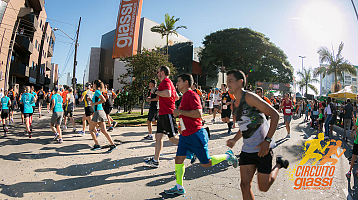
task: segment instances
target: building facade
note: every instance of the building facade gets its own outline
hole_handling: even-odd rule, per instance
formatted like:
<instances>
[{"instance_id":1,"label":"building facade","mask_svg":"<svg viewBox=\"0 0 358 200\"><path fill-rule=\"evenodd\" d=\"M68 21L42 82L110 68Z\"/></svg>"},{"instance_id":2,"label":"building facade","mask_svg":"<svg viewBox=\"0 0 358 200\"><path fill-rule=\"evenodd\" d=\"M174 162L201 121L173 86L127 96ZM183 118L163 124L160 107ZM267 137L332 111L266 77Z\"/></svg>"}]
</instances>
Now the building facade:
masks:
<instances>
[{"instance_id":1,"label":"building facade","mask_svg":"<svg viewBox=\"0 0 358 200\"><path fill-rule=\"evenodd\" d=\"M7 88L12 87L21 88L26 85L31 85L37 88L44 86L45 88L49 88L51 84L51 75L55 75L50 71L54 68L51 64L51 60L53 53L55 41L55 37L53 31L48 22L46 22L47 16L44 6L45 2L44 0L12 0L10 5L9 0L0 0L0 17L1 21L0 28L1 41L0 68L0 88ZM52 84L54 84L53 79Z\"/></svg>"},{"instance_id":2,"label":"building facade","mask_svg":"<svg viewBox=\"0 0 358 200\"><path fill-rule=\"evenodd\" d=\"M341 83L342 88L344 88L346 86L350 86L352 85L357 91L358 85L357 76L358 74L358 66L354 66L356 70L357 74L357 75L355 75L348 73L344 72L343 75L343 81L342 78L338 77L338 82ZM331 91L332 84L336 81L335 80L334 74L330 74L332 75L327 75L323 78L322 74L321 76L320 74L320 95L325 95ZM321 64L321 66L327 67L329 66L325 64Z\"/></svg>"}]
</instances>

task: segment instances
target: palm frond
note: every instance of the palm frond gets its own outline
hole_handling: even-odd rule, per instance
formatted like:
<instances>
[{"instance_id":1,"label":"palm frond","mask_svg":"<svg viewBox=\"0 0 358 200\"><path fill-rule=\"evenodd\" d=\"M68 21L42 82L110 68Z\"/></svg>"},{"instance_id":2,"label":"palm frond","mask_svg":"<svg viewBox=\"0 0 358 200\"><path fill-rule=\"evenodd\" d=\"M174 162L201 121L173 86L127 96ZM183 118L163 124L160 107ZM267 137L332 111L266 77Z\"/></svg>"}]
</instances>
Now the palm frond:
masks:
<instances>
[{"instance_id":1,"label":"palm frond","mask_svg":"<svg viewBox=\"0 0 358 200\"><path fill-rule=\"evenodd\" d=\"M308 87L316 93L314 94L318 94L318 90L314 85L308 84Z\"/></svg>"}]
</instances>

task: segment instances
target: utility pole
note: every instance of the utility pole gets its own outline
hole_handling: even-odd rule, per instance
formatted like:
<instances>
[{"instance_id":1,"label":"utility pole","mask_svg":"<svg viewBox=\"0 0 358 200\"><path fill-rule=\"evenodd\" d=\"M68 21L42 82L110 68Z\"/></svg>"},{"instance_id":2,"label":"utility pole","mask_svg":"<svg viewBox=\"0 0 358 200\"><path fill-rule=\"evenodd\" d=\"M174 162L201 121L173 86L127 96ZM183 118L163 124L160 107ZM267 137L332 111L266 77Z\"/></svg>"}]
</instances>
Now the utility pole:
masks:
<instances>
[{"instance_id":1,"label":"utility pole","mask_svg":"<svg viewBox=\"0 0 358 200\"><path fill-rule=\"evenodd\" d=\"M76 34L75 50L74 59L73 75L72 81L73 85L73 90L75 94L76 91L76 76L75 78L76 72L77 61L76 59L77 55L78 39L80 27L81 19L81 18L80 16L78 28Z\"/></svg>"},{"instance_id":2,"label":"utility pole","mask_svg":"<svg viewBox=\"0 0 358 200\"><path fill-rule=\"evenodd\" d=\"M302 74L304 74L303 69L303 59L307 57L305 56L300 56L298 57L302 58ZM302 90L302 96L304 96L303 93L303 87ZM307 94L307 91L306 92Z\"/></svg>"}]
</instances>

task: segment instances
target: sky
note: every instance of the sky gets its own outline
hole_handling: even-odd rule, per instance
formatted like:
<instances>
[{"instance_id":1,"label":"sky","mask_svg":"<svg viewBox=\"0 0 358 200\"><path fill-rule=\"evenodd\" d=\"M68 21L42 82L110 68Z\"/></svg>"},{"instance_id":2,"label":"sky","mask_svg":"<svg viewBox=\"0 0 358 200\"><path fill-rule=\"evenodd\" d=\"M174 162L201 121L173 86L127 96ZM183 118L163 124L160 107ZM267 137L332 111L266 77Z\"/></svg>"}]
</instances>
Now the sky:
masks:
<instances>
[{"instance_id":1,"label":"sky","mask_svg":"<svg viewBox=\"0 0 358 200\"><path fill-rule=\"evenodd\" d=\"M343 56L354 65L358 65L358 42L357 38L358 32L358 21L352 5L351 0L262 0L249 1L245 0L183 0L179 1L167 0L143 0L143 4L141 17L145 17L159 23L164 22L165 13L180 19L177 25L185 25L188 29L179 29L178 33L192 40L195 47L203 46L202 42L205 36L211 33L222 29L248 27L263 34L286 53L288 60L294 68L295 72L301 70L302 60L299 56L306 56L303 62L305 68L314 68L319 66L319 57L316 51L323 45L336 52L340 43L344 42ZM74 38L79 19L82 16L80 29L76 77L81 84L85 68L88 61L91 47L100 47L101 35L115 29L120 0L107 0L103 1L95 0L70 0L52 1L48 0L44 5L48 16L48 21L53 28L59 28ZM73 68L73 41L57 30L56 34L56 42L52 62L59 64L60 73L72 72ZM60 84L66 84L66 74L60 80ZM358 7L358 0L353 1ZM319 88L320 84L314 84Z\"/></svg>"}]
</instances>

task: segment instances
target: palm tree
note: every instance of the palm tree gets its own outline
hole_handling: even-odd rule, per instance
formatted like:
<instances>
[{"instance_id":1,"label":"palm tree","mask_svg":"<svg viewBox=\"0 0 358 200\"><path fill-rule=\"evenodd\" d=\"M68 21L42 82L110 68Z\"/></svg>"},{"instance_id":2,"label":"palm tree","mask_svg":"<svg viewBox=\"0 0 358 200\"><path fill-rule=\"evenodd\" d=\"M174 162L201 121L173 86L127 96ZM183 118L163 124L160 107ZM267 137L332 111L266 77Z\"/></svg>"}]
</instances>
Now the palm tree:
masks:
<instances>
[{"instance_id":1,"label":"palm tree","mask_svg":"<svg viewBox=\"0 0 358 200\"><path fill-rule=\"evenodd\" d=\"M347 72L353 75L357 74L355 67L353 67L347 59L346 61L342 55L342 51L344 46L344 44L342 41L339 46L337 55L334 55L334 50L331 54L327 47L320 47L317 53L320 55L320 62L323 63L325 62L328 63L328 67L321 66L315 70L314 75L315 77L321 74L323 78L327 75L329 75L334 74L335 80L333 89L335 89L331 92L338 92L340 88L340 86L338 82L338 75L343 81L344 79L344 72Z\"/></svg>"},{"instance_id":2,"label":"palm tree","mask_svg":"<svg viewBox=\"0 0 358 200\"><path fill-rule=\"evenodd\" d=\"M174 34L178 36L177 30L181 28L188 28L185 26L181 26L175 27L175 23L181 19L179 18L174 19L174 16L170 17L169 14L165 14L165 24L163 23L159 24L161 25L153 26L151 29L152 32L155 32L161 34L162 38L165 36L166 36L166 53L168 56L168 51L169 35Z\"/></svg>"},{"instance_id":3,"label":"palm tree","mask_svg":"<svg viewBox=\"0 0 358 200\"><path fill-rule=\"evenodd\" d=\"M303 68L303 71L298 71L297 73L301 80L297 82L300 90L305 89L305 96L307 96L308 88L312 89L315 93L316 94L318 94L318 89L313 85L310 83L315 83L319 82L319 80L315 78L312 78L312 70L310 67L307 71L306 68Z\"/></svg>"}]
</instances>

